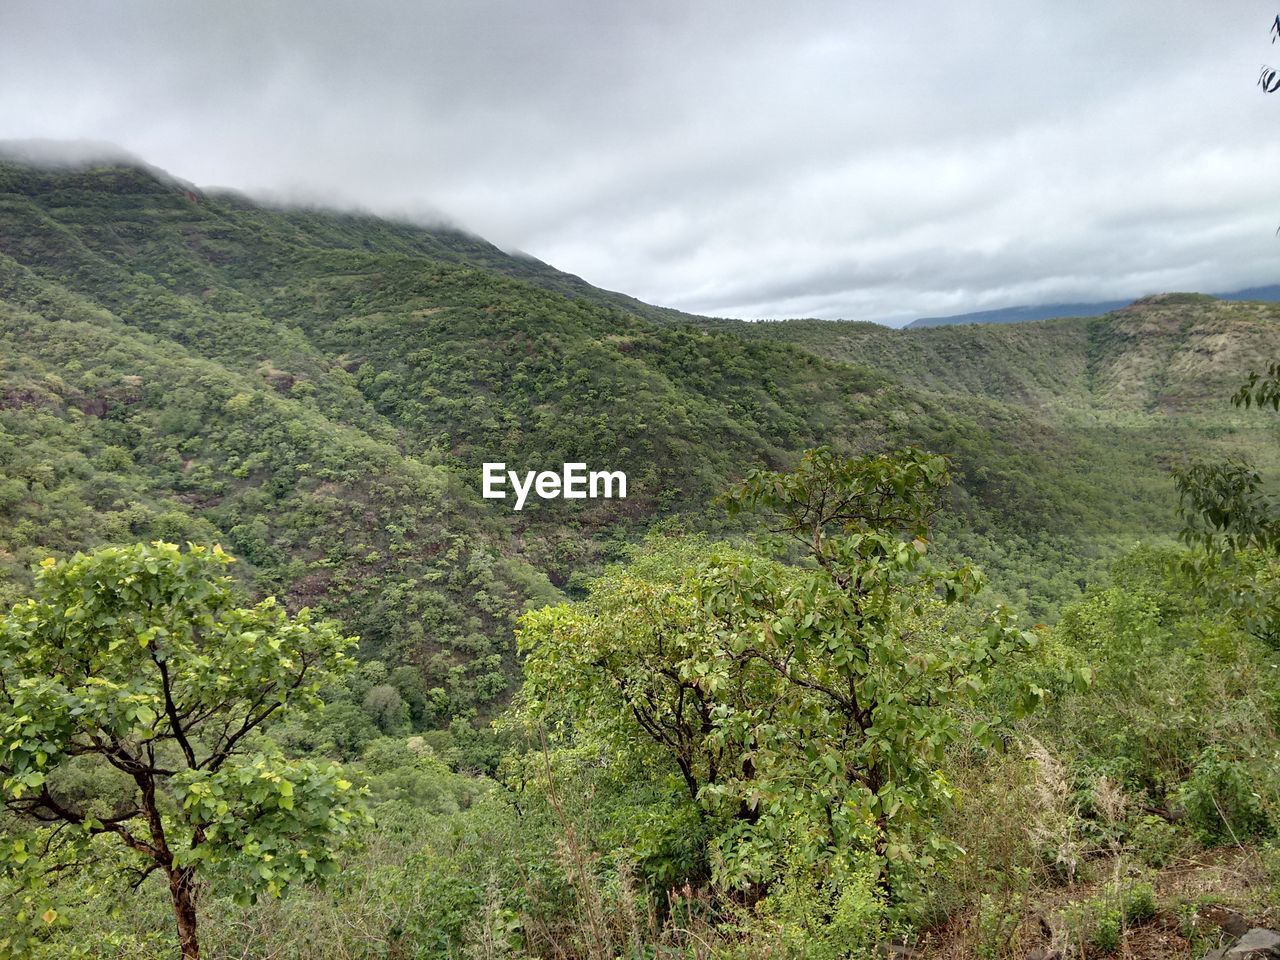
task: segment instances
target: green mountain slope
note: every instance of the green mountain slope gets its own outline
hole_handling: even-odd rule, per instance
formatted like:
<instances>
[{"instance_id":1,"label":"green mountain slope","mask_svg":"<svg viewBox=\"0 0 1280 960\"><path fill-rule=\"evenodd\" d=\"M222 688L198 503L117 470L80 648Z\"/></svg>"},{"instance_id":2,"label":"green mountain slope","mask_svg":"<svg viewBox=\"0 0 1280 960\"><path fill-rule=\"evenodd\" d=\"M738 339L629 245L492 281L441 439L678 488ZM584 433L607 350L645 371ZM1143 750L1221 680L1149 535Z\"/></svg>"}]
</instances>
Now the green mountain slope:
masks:
<instances>
[{"instance_id":1,"label":"green mountain slope","mask_svg":"<svg viewBox=\"0 0 1280 960\"><path fill-rule=\"evenodd\" d=\"M257 208L237 198L191 196L182 185L132 167L44 172L10 164L0 169L0 408L3 595L18 595L31 565L46 554L111 541L153 538L221 540L242 557L255 588L334 611L365 638L365 654L415 662L450 696L452 713L501 696L513 671L511 620L526 604L555 594L543 571L565 584L572 572L594 570L616 536L631 536L658 513L701 511L709 497L753 462L781 462L843 424L860 422L863 432L843 445L878 443L894 388L885 378L841 367L839 377L813 373L834 366L791 347L747 344L735 337L661 325L610 305L610 295L569 298L510 275L510 258L462 234L401 227L365 218ZM594 501L584 511L534 505L519 514L476 496L480 464L490 458L528 470L577 459L630 473L633 495L625 501ZM481 268L486 257L503 262L503 270Z\"/></svg>"},{"instance_id":2,"label":"green mountain slope","mask_svg":"<svg viewBox=\"0 0 1280 960\"><path fill-rule=\"evenodd\" d=\"M993 572L1000 592L1045 617L1078 588L1080 562L1173 527L1167 463L1191 452L1230 452L1250 445L1251 429L1224 401L1226 388L1277 345L1276 307L1160 301L1091 321L903 332L857 324L745 324L685 316L606 291L465 234L325 211L272 209L232 194L202 193L156 172L127 165L47 170L0 162L0 599L20 594L30 565L47 555L106 542L149 538L219 540L239 556L252 587L333 612L363 637L364 655L417 664L428 685L446 691L448 714L486 708L504 696L515 667L509 628L520 610L575 585L660 518L694 529L722 524L711 498L754 465L782 466L818 443L852 451L913 442L955 455L957 513L942 546L975 557ZM578 460L629 474L627 500L531 502L522 512L478 496L481 463L497 459L524 471Z\"/></svg>"},{"instance_id":3,"label":"green mountain slope","mask_svg":"<svg viewBox=\"0 0 1280 960\"><path fill-rule=\"evenodd\" d=\"M1156 295L1096 318L1055 319L1035 323L893 330L873 324L807 320L737 326L742 332L764 339L793 343L827 358L871 364L891 376L939 392L968 393L1041 409L1105 411L1160 409L1187 414L1201 409L1220 412L1220 401L1239 384L1240 372L1274 352L1280 341L1276 326L1280 305L1267 302L1230 302L1195 294Z\"/></svg>"}]
</instances>

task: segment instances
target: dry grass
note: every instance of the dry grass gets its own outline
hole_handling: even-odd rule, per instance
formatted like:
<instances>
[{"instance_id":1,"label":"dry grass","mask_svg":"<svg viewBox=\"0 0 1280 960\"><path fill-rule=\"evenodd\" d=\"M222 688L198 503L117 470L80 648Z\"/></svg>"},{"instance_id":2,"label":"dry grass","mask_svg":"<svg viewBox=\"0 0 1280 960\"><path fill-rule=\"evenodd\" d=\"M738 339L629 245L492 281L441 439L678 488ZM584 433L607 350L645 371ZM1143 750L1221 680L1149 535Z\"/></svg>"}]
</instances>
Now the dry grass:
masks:
<instances>
[{"instance_id":1,"label":"dry grass","mask_svg":"<svg viewBox=\"0 0 1280 960\"><path fill-rule=\"evenodd\" d=\"M1271 900L1262 861L1256 851L1233 847L1210 849L1150 875L1160 909L1153 919L1125 930L1119 950L1108 954L1084 944L1067 943L1059 919L1062 910L1071 904L1103 896L1109 881L1101 880L1041 890L1030 896L1014 939L997 957L1010 960L1036 955L1036 950L1061 949L1064 957L1079 960L1106 957L1133 960L1197 960L1207 948L1224 941L1220 925L1233 913L1242 916L1249 926L1274 926L1280 922L1280 905ZM916 948L931 960L974 960L979 957L975 909L951 917L947 922L922 934ZM1123 863L1101 862L1092 864L1094 875L1110 876L1123 868Z\"/></svg>"}]
</instances>

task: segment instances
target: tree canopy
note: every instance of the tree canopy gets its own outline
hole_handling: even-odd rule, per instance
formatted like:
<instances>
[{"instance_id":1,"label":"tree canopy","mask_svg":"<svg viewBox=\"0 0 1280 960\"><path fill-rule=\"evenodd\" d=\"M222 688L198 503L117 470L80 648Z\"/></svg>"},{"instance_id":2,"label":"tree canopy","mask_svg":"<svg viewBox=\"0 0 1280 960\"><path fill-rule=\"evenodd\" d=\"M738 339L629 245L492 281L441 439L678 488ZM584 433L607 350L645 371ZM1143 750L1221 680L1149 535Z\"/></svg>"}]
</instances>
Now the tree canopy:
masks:
<instances>
[{"instance_id":1,"label":"tree canopy","mask_svg":"<svg viewBox=\"0 0 1280 960\"><path fill-rule=\"evenodd\" d=\"M347 670L352 639L304 609L292 616L272 597L250 607L241 606L225 569L233 560L221 550L156 544L106 548L59 562L46 559L36 578L34 596L16 605L0 622L0 797L13 816L0 849L0 869L16 909L0 947L13 948L59 918L53 881L66 872L102 869L103 877L129 877L135 887L156 871L167 879L184 958L198 957L195 886L199 877L233 876L242 900L278 894L295 881L321 877L334 870L334 844L357 815L356 793L335 763L287 759L257 743L255 734L287 712L317 706L319 690Z\"/></svg>"},{"instance_id":2,"label":"tree canopy","mask_svg":"<svg viewBox=\"0 0 1280 960\"><path fill-rule=\"evenodd\" d=\"M536 721L556 720L572 738L604 738L616 750L639 753L674 770L712 833L709 856L721 880L742 885L768 885L786 863L806 862L834 872L873 866L883 898L892 900L894 879L934 868L950 849L933 816L950 794L937 769L943 750L962 726L953 706L981 691L992 668L1025 650L1032 637L1012 627L1003 613L958 612L983 584L971 569L941 570L928 558L927 524L949 479L945 458L912 450L856 459L817 449L792 473L756 471L730 497L731 508L767 511L777 532L803 546L797 557L775 544L774 554L694 541L656 542L641 557L601 578L586 602L547 608L525 616L520 636L526 654L526 709ZM973 719L980 734L999 718Z\"/></svg>"},{"instance_id":3,"label":"tree canopy","mask_svg":"<svg viewBox=\"0 0 1280 960\"><path fill-rule=\"evenodd\" d=\"M1175 475L1183 524L1181 538L1194 551L1185 563L1199 589L1214 602L1232 610L1247 630L1274 646L1280 646L1280 502L1265 477L1246 459L1195 462ZM1271 362L1262 374L1254 371L1230 399L1237 408L1280 411L1280 362Z\"/></svg>"}]
</instances>

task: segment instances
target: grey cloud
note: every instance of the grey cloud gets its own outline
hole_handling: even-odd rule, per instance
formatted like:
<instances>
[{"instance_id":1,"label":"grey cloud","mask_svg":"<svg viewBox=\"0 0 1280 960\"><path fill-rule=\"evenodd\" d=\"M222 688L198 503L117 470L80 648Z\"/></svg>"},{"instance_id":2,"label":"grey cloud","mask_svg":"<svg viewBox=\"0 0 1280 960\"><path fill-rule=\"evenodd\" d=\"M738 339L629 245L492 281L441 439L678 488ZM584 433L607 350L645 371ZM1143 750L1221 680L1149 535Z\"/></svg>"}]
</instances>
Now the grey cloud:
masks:
<instances>
[{"instance_id":1,"label":"grey cloud","mask_svg":"<svg viewBox=\"0 0 1280 960\"><path fill-rule=\"evenodd\" d=\"M626 3L583 0L428 2L120 2L8 0L0 10L0 137L92 138L111 141L182 178L286 197L450 220L610 288L699 313L760 317L803 315L889 320L1030 302L1134 296L1170 287L1215 290L1274 282L1280 202L1274 129L1280 104L1252 88L1257 65L1271 53L1265 31L1275 11L1253 0L1051 4L1039 0L915 5L818 0L788 8L760 0Z\"/></svg>"}]
</instances>

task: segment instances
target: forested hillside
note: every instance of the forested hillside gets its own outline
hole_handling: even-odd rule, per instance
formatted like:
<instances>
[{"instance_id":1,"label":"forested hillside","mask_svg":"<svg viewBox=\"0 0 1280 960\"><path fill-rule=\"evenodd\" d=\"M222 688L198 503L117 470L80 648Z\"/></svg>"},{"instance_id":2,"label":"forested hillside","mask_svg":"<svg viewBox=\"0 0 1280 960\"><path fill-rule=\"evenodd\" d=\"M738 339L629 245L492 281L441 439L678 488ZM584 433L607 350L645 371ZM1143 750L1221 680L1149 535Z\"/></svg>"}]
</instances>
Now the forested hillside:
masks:
<instances>
[{"instance_id":1,"label":"forested hillside","mask_svg":"<svg viewBox=\"0 0 1280 960\"><path fill-rule=\"evenodd\" d=\"M1280 305L1163 294L1095 318L912 330L823 321L748 323L680 314L607 291L461 232L330 211L277 208L191 186L140 164L45 168L0 160L0 956L479 958L975 958L1198 957L1235 923L1280 921L1280 780L1275 470L1280 461ZM521 510L479 496L484 461L535 471L574 461L628 474L626 499L530 502Z\"/></svg>"},{"instance_id":2,"label":"forested hillside","mask_svg":"<svg viewBox=\"0 0 1280 960\"><path fill-rule=\"evenodd\" d=\"M1111 411L1221 415L1214 401L1238 378L1238 373L1274 343L1277 306L1271 303L1226 301L1195 294L1166 294L1149 297L1099 317L1048 320L1031 324L987 325L895 331L872 324L808 321L746 325L743 330L759 337L795 343L832 359L871 362L894 377L916 382L938 392L965 393L995 398L1053 412L1056 417Z\"/></svg>"},{"instance_id":3,"label":"forested hillside","mask_svg":"<svg viewBox=\"0 0 1280 960\"><path fill-rule=\"evenodd\" d=\"M681 316L602 291L453 229L427 229L348 214L265 208L236 195L204 193L154 170L135 167L39 170L12 162L0 166L0 326L2 353L3 597L17 597L32 563L48 554L130 539L220 541L242 558L254 588L335 612L362 638L364 655L418 665L429 687L449 690L451 713L485 704L506 690L515 667L509 628L524 604L585 581L625 542L661 516L698 529L721 523L709 500L752 466L782 467L820 443L848 453L913 442L954 456L959 479L954 545L989 568L1001 589L1046 618L1079 589L1080 572L1062 573L1064 557L1085 561L1173 529L1168 466L1189 450L1250 448L1249 428L1220 398L1274 335L1280 309L1175 298L1142 304L1098 320L902 332L853 323L740 324ZM628 500L530 505L519 514L475 496L482 461L535 470L576 459L629 474Z\"/></svg>"}]
</instances>

